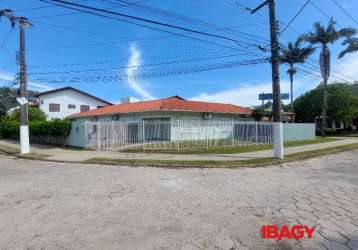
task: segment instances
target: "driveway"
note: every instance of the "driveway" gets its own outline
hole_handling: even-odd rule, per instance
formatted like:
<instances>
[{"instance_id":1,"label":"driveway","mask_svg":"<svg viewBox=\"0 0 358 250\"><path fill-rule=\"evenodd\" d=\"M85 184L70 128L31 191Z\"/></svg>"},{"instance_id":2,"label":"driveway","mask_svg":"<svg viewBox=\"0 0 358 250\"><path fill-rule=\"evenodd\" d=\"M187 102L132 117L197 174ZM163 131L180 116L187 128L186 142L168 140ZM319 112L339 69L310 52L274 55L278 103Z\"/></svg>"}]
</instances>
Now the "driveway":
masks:
<instances>
[{"instance_id":1,"label":"driveway","mask_svg":"<svg viewBox=\"0 0 358 250\"><path fill-rule=\"evenodd\" d=\"M31 161L15 159L9 156L0 155L0 249L258 249L358 249L358 150L268 168L233 169L171 169L138 167L138 168ZM317 228L313 239L291 240L273 240L261 239L260 228L265 224L289 225L306 224Z\"/></svg>"}]
</instances>

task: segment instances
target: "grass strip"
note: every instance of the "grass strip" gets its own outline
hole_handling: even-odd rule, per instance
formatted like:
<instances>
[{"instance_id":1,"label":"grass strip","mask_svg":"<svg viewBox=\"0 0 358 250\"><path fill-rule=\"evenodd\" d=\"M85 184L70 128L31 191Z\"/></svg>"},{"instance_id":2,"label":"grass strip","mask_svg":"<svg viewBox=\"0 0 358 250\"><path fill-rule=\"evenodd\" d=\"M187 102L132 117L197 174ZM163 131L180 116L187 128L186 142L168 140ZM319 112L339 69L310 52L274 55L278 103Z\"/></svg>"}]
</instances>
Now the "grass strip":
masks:
<instances>
[{"instance_id":1,"label":"grass strip","mask_svg":"<svg viewBox=\"0 0 358 250\"><path fill-rule=\"evenodd\" d=\"M325 155L338 153L350 150L358 149L358 142L353 144L343 145L335 147L303 152L286 155L284 159L265 158L261 158L246 160L222 161L191 161L169 160L155 160L133 159L135 160L127 159L97 158L92 158L84 161L84 163L99 164L114 165L137 166L153 166L157 167L180 168L192 167L201 168L227 168L250 167L258 167L274 165L295 161L303 160Z\"/></svg>"},{"instance_id":2,"label":"grass strip","mask_svg":"<svg viewBox=\"0 0 358 250\"><path fill-rule=\"evenodd\" d=\"M125 150L125 152L131 152L136 153L140 152L153 153L159 153L182 154L231 154L252 152L264 150L268 150L273 148L273 144L250 144L252 145L228 146L212 147L208 148L186 149L181 150L171 149L147 149L143 150L143 148L137 148ZM301 146L322 143L336 141L341 139L329 137L315 137L317 138L312 140L294 141L284 142L284 147L288 147Z\"/></svg>"}]
</instances>

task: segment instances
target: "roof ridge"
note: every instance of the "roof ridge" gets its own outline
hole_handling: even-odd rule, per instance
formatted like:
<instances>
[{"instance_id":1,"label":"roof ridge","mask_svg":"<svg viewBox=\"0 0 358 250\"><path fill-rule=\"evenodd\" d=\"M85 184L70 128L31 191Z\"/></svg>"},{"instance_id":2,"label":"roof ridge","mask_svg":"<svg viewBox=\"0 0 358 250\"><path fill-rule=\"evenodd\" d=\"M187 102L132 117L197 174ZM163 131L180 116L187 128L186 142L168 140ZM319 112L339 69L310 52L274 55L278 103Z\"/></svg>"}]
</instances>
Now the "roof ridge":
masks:
<instances>
[{"instance_id":1,"label":"roof ridge","mask_svg":"<svg viewBox=\"0 0 358 250\"><path fill-rule=\"evenodd\" d=\"M39 97L39 96L48 94L65 90L72 90L82 94L98 100L102 102L107 103L109 105L113 105L112 103L94 95L87 92L81 90L68 85L69 86L66 86L58 88L45 91L41 92L38 93L33 96L37 98Z\"/></svg>"},{"instance_id":2,"label":"roof ridge","mask_svg":"<svg viewBox=\"0 0 358 250\"><path fill-rule=\"evenodd\" d=\"M246 108L250 108L248 107L242 106L234 104L229 103L213 102L206 101L190 100L185 100L188 101L199 103L204 103L215 104L224 105L228 105L237 107Z\"/></svg>"}]
</instances>

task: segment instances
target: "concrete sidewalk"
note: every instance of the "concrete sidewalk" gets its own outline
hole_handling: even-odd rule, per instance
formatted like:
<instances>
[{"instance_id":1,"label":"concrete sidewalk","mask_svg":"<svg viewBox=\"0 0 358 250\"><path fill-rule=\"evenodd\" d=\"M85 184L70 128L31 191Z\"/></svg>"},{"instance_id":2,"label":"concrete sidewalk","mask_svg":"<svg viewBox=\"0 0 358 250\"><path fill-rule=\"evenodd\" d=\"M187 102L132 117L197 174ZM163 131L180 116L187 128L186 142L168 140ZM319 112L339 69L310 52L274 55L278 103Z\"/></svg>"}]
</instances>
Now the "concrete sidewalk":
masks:
<instances>
[{"instance_id":1,"label":"concrete sidewalk","mask_svg":"<svg viewBox=\"0 0 358 250\"><path fill-rule=\"evenodd\" d=\"M45 159L60 161L81 162L93 158L129 159L130 160L134 159L153 160L169 160L192 161L224 161L245 160L257 158L270 158L273 154L272 150L266 150L243 153L231 154L172 154L150 153L127 153L123 152L101 151L79 150L55 147L40 145L31 145L31 152L39 154L51 155ZM345 138L345 139L329 142L301 146L287 147L284 149L285 155L308 151L318 150L328 148L351 144L358 143L358 138ZM0 145L15 148L19 148L19 145L17 141L5 140L0 140Z\"/></svg>"}]
</instances>

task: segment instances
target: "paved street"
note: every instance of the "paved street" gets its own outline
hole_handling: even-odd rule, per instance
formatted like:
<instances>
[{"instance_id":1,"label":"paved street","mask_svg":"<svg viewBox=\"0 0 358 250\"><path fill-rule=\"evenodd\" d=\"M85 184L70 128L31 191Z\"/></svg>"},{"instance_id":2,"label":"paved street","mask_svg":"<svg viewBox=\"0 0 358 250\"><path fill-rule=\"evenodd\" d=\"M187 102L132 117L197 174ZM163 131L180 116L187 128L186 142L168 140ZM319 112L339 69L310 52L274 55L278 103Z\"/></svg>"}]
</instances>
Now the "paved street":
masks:
<instances>
[{"instance_id":1,"label":"paved street","mask_svg":"<svg viewBox=\"0 0 358 250\"><path fill-rule=\"evenodd\" d=\"M242 169L171 169L136 167L138 168L63 163L53 163L15 159L9 156L0 155L0 249L358 249L358 150L274 167ZM300 223L318 227L313 239L275 241L261 239L260 232L261 226L266 224L292 225Z\"/></svg>"}]
</instances>

